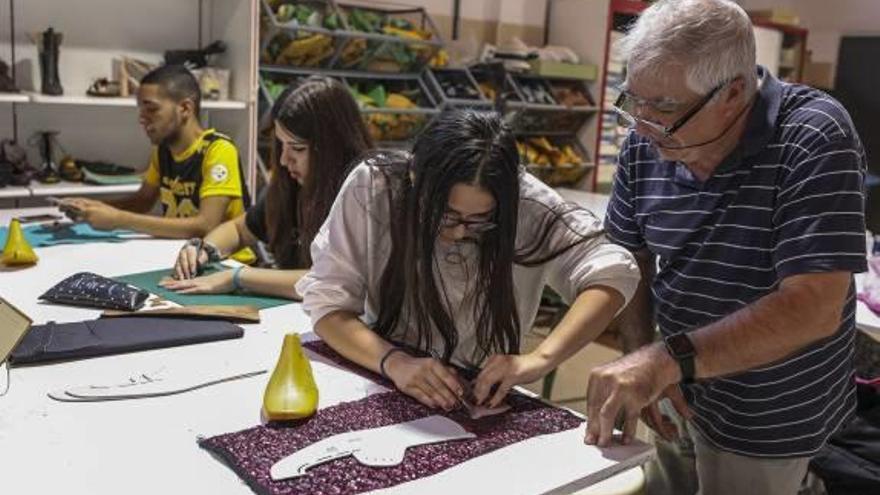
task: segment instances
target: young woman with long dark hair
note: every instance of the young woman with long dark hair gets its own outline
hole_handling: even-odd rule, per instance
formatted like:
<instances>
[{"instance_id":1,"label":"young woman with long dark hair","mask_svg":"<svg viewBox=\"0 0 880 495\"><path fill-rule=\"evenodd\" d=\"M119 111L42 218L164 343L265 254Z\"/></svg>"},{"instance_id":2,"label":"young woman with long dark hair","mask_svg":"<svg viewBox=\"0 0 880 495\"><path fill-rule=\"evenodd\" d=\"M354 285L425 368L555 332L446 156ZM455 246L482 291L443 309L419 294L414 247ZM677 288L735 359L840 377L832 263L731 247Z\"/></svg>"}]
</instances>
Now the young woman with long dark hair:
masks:
<instances>
[{"instance_id":1,"label":"young woman with long dark hair","mask_svg":"<svg viewBox=\"0 0 880 495\"><path fill-rule=\"evenodd\" d=\"M512 386L538 380L599 335L634 292L640 275L631 253L604 240L600 221L589 212L566 203L553 191L521 168L513 134L496 114L461 111L441 115L417 140L412 154L377 154L356 167L348 177L312 246L313 267L296 285L317 333L332 347L351 361L389 377L399 389L431 407L454 408L469 384L478 403L497 406ZM520 355L521 335L534 321L545 284L554 288L572 307L548 338L532 352ZM472 383L465 381L461 369L480 371Z\"/></svg>"},{"instance_id":2,"label":"young woman with long dark hair","mask_svg":"<svg viewBox=\"0 0 880 495\"><path fill-rule=\"evenodd\" d=\"M273 173L266 191L246 213L217 227L203 239L193 239L182 248L175 265L176 280L165 281L164 287L184 293L224 293L239 289L254 293L298 299L294 286L311 263L309 246L327 215L350 165L372 148L372 142L362 120L356 103L344 85L334 79L314 76L304 79L297 85L286 89L275 102L272 112L274 126ZM280 270L243 267L204 276L197 276L198 268L213 260L219 260L245 246L255 246L258 240L266 243Z\"/></svg>"}]
</instances>

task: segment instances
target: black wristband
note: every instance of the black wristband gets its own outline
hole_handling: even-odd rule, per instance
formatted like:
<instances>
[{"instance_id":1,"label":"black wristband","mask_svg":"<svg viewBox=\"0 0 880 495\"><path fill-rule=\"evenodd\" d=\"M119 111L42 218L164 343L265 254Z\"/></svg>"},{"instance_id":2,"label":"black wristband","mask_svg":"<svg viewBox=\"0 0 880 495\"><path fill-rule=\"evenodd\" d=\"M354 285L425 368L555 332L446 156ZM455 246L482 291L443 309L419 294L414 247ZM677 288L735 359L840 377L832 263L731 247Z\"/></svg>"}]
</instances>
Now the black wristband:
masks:
<instances>
[{"instance_id":1,"label":"black wristband","mask_svg":"<svg viewBox=\"0 0 880 495\"><path fill-rule=\"evenodd\" d=\"M681 383L690 384L694 382L695 376L695 362L696 350L689 336L682 332L664 337L664 341L667 351L677 362L680 368L682 377Z\"/></svg>"},{"instance_id":2,"label":"black wristband","mask_svg":"<svg viewBox=\"0 0 880 495\"><path fill-rule=\"evenodd\" d=\"M214 263L218 262L222 260L221 254L217 248L213 243L207 241L203 241L202 245L202 249L208 257L208 263Z\"/></svg>"},{"instance_id":3,"label":"black wristband","mask_svg":"<svg viewBox=\"0 0 880 495\"><path fill-rule=\"evenodd\" d=\"M385 365L387 360L393 353L397 352L401 352L406 353L404 349L397 347L393 347L387 351L383 356L380 361L379 366L380 373L382 377L390 381L393 381L387 374L385 370Z\"/></svg>"}]
</instances>

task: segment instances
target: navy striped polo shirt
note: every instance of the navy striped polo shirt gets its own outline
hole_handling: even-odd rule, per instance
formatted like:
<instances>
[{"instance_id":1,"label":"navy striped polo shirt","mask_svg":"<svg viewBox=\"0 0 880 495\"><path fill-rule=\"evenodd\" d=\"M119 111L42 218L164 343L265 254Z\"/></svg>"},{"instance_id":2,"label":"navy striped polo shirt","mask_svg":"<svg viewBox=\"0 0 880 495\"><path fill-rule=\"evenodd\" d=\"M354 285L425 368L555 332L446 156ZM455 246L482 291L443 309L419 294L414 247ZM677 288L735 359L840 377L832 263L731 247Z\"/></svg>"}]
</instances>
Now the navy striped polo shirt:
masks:
<instances>
[{"instance_id":1,"label":"navy striped polo shirt","mask_svg":"<svg viewBox=\"0 0 880 495\"><path fill-rule=\"evenodd\" d=\"M698 181L682 163L662 161L650 141L631 132L622 148L605 224L610 239L634 251L647 249L658 258L658 271L652 285L656 321L663 335L700 328L724 317L774 291L785 277L797 274L833 271L866 271L864 203L865 153L846 110L826 94L809 87L781 82L759 67L763 80L738 147L705 182ZM855 393L851 361L855 332L855 297L852 283L838 332L783 361L736 375L706 380L681 388L695 416L694 425L717 447L737 454L764 457L812 456L854 411Z\"/></svg>"}]
</instances>

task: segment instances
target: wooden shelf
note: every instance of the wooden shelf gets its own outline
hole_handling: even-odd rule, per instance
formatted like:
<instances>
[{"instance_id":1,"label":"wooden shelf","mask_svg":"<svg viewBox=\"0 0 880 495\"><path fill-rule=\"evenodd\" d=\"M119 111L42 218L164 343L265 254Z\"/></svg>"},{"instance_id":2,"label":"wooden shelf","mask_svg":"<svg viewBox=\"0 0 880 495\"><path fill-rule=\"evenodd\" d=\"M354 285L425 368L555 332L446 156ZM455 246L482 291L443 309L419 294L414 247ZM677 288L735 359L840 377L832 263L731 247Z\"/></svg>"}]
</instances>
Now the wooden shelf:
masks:
<instances>
[{"instance_id":1,"label":"wooden shelf","mask_svg":"<svg viewBox=\"0 0 880 495\"><path fill-rule=\"evenodd\" d=\"M35 197L77 195L88 195L123 194L136 192L140 187L140 183L116 185L98 185L75 182L69 182L63 181L55 184L44 184L37 182L32 182L29 188L31 196Z\"/></svg>"},{"instance_id":2,"label":"wooden shelf","mask_svg":"<svg viewBox=\"0 0 880 495\"><path fill-rule=\"evenodd\" d=\"M774 22L764 19L751 17L752 25L778 30L788 35L792 35L798 37L806 37L809 30L801 26L798 26Z\"/></svg>"},{"instance_id":3,"label":"wooden shelf","mask_svg":"<svg viewBox=\"0 0 880 495\"><path fill-rule=\"evenodd\" d=\"M55 184L44 184L33 180L28 186L7 186L0 189L0 199L15 199L36 197L80 195L94 196L99 195L123 194L136 192L140 187L140 183L113 185L101 185L62 181Z\"/></svg>"},{"instance_id":4,"label":"wooden shelf","mask_svg":"<svg viewBox=\"0 0 880 495\"><path fill-rule=\"evenodd\" d=\"M29 101L28 95L21 93L0 93L0 103L25 103Z\"/></svg>"},{"instance_id":5,"label":"wooden shelf","mask_svg":"<svg viewBox=\"0 0 880 495\"><path fill-rule=\"evenodd\" d=\"M129 107L136 107L137 103L134 97L99 97L71 95L51 96L38 93L30 93L26 96L24 101L39 104L73 105L92 106ZM202 110L242 110L247 108L246 102L227 100L220 101L210 100L202 100Z\"/></svg>"},{"instance_id":6,"label":"wooden shelf","mask_svg":"<svg viewBox=\"0 0 880 495\"><path fill-rule=\"evenodd\" d=\"M0 189L0 199L16 199L30 197L31 195L30 189L26 186L7 186Z\"/></svg>"}]
</instances>

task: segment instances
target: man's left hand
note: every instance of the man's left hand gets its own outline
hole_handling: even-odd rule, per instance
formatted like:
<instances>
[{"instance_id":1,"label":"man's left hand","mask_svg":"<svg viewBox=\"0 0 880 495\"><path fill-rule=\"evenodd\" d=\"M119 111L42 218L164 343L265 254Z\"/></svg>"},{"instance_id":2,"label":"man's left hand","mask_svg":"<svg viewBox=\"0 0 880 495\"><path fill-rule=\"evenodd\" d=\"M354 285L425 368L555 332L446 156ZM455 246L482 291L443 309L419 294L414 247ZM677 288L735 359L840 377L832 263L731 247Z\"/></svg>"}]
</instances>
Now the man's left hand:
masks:
<instances>
[{"instance_id":1,"label":"man's left hand","mask_svg":"<svg viewBox=\"0 0 880 495\"><path fill-rule=\"evenodd\" d=\"M594 368L590 374L588 383L587 410L588 422L585 443L604 447L610 444L616 420L623 415L623 443L629 443L634 436L637 423L642 409L655 401L668 386L680 381L680 371L677 363L667 352L663 343L653 343L605 365Z\"/></svg>"}]
</instances>

